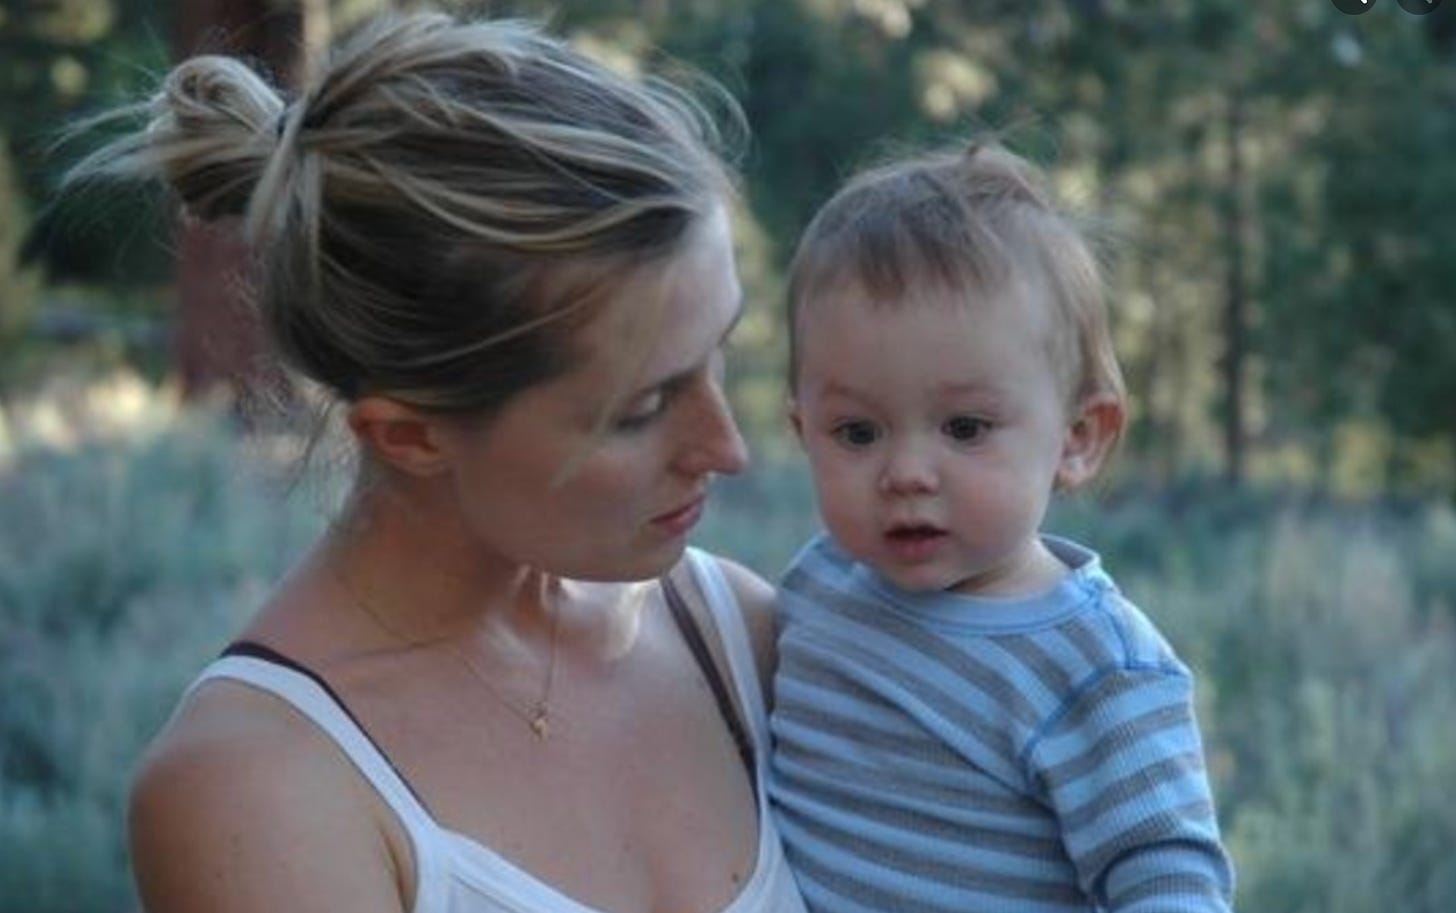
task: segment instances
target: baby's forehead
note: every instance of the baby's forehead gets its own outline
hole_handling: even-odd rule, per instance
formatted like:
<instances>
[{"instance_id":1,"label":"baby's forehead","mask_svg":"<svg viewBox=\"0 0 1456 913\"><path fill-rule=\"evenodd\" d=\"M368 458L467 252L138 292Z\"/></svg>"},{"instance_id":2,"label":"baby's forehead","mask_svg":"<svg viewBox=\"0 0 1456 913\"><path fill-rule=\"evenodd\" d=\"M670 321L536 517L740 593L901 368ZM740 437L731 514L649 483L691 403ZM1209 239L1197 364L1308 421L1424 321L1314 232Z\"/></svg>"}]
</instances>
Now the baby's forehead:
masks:
<instances>
[{"instance_id":1,"label":"baby's forehead","mask_svg":"<svg viewBox=\"0 0 1456 913\"><path fill-rule=\"evenodd\" d=\"M836 309L858 309L878 314L940 315L952 324L1008 314L1022 314L1032 317L1050 331L1055 313L1050 291L1045 285L1031 277L1008 276L994 283L970 280L955 283L927 276L886 288L869 282L850 268L843 273L812 288L801 288L795 308L796 316L813 320L829 315Z\"/></svg>"},{"instance_id":2,"label":"baby's forehead","mask_svg":"<svg viewBox=\"0 0 1456 913\"><path fill-rule=\"evenodd\" d=\"M875 294L862 283L848 279L807 294L796 303L792 338L794 363L799 364L806 355L805 346L816 349L820 343L828 343L825 333L838 339L841 334L827 330L831 321L839 327L852 327L863 322L863 329L902 319L926 326L930 324L949 346L978 337L993 323L1004 327L1007 320L1016 324L1015 335L1042 357L1035 360L1064 375L1075 370L1077 330L1064 319L1050 289L1043 283L1015 281L993 288L927 282L906 286L896 295Z\"/></svg>"}]
</instances>

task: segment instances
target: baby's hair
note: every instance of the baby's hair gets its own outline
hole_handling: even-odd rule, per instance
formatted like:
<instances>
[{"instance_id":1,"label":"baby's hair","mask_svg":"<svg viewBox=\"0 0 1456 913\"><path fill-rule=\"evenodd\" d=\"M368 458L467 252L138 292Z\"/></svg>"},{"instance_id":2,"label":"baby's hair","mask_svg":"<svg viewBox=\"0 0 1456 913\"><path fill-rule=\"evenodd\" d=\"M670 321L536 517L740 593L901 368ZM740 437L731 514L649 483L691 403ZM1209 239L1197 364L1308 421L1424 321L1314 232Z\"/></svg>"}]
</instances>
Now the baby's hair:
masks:
<instances>
[{"instance_id":1,"label":"baby's hair","mask_svg":"<svg viewBox=\"0 0 1456 913\"><path fill-rule=\"evenodd\" d=\"M1081 226L1057 205L1040 171L996 142L975 142L966 147L923 154L875 167L856 175L818 212L805 231L789 271L790 385L797 385L805 302L831 299L839 291L858 288L877 306L906 307L926 292L946 292L969 303L973 298L1023 289L1051 301L1054 332L1048 342L1054 365L1060 370L1071 403L1098 392L1125 398L1124 384L1111 341L1106 309L1104 272Z\"/></svg>"},{"instance_id":2,"label":"baby's hair","mask_svg":"<svg viewBox=\"0 0 1456 913\"><path fill-rule=\"evenodd\" d=\"M668 259L733 189L716 124L700 96L667 81L627 79L529 24L508 20L470 21L429 13L377 18L342 44L299 98L288 99L246 64L222 56L193 57L172 70L155 96L116 115L140 117L146 126L85 159L72 173L72 182L115 177L164 177L189 213L202 220L240 217L257 261L257 297L266 326L286 364L348 401L377 392L430 411L490 414L515 394L571 367L570 333L592 314L601 289L633 268ZM736 116L732 101L720 94L724 110Z\"/></svg>"}]
</instances>

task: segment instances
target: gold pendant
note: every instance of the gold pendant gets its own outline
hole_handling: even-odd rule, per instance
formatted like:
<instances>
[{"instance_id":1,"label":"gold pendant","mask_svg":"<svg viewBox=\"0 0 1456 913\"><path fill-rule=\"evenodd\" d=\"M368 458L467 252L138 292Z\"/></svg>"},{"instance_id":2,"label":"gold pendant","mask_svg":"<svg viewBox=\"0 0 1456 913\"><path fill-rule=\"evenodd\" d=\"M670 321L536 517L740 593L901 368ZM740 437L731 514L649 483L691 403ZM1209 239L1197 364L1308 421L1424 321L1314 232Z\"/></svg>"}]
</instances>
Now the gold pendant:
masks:
<instances>
[{"instance_id":1,"label":"gold pendant","mask_svg":"<svg viewBox=\"0 0 1456 913\"><path fill-rule=\"evenodd\" d=\"M532 733L539 739L544 741L549 736L549 719L548 708L543 705L539 705L534 708L529 724Z\"/></svg>"}]
</instances>

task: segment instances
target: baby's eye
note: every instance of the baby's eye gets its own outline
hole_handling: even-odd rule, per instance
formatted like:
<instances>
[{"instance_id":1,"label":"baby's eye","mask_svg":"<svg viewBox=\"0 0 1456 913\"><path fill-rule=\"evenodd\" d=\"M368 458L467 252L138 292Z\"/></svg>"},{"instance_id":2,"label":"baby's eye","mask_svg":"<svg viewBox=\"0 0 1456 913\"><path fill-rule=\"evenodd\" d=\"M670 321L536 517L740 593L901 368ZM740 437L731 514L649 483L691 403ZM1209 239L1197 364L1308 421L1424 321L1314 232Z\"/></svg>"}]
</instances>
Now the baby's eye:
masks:
<instances>
[{"instance_id":1,"label":"baby's eye","mask_svg":"<svg viewBox=\"0 0 1456 913\"><path fill-rule=\"evenodd\" d=\"M991 423L985 419L966 415L959 415L946 420L942 426L942 431L957 442L973 442L982 438L991 428Z\"/></svg>"},{"instance_id":2,"label":"baby's eye","mask_svg":"<svg viewBox=\"0 0 1456 913\"><path fill-rule=\"evenodd\" d=\"M840 423L831 432L834 437L842 443L851 448L861 448L873 444L880 436L879 431L872 422L861 420L853 420Z\"/></svg>"}]
</instances>

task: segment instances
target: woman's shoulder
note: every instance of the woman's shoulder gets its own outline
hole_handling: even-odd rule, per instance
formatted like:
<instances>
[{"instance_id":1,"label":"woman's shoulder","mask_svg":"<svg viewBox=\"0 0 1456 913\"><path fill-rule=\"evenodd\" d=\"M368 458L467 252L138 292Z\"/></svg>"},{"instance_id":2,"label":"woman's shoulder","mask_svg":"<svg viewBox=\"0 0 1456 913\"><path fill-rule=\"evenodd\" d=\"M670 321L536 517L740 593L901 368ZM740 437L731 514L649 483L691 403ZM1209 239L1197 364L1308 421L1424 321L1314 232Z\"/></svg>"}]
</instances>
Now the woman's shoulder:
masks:
<instances>
[{"instance_id":1,"label":"woman's shoulder","mask_svg":"<svg viewBox=\"0 0 1456 913\"><path fill-rule=\"evenodd\" d=\"M766 613L771 617L774 605L774 587L758 572L735 560L716 553L698 551L699 555L716 564L745 614L761 615Z\"/></svg>"},{"instance_id":2,"label":"woman's shoulder","mask_svg":"<svg viewBox=\"0 0 1456 913\"><path fill-rule=\"evenodd\" d=\"M275 697L236 681L214 679L203 682L186 696L176 714L149 747L141 768L143 775L155 767L174 775L198 769L229 773L247 772L259 759L271 762L264 768L286 772L308 762L321 760L322 753L313 743L322 737L309 733L310 724Z\"/></svg>"},{"instance_id":3,"label":"woman's shoulder","mask_svg":"<svg viewBox=\"0 0 1456 913\"><path fill-rule=\"evenodd\" d=\"M775 665L776 603L774 587L762 576L742 563L718 554L699 551L699 556L716 564L733 595L746 625L762 682L767 682Z\"/></svg>"},{"instance_id":4,"label":"woman's shoulder","mask_svg":"<svg viewBox=\"0 0 1456 913\"><path fill-rule=\"evenodd\" d=\"M158 913L187 909L234 911L278 909L302 896L326 899L338 909L399 910L399 891L387 865L379 865L380 849L387 844L373 809L336 750L313 726L275 699L238 683L209 682L192 693L144 756L132 783L128 821L134 868L148 909Z\"/></svg>"}]
</instances>

